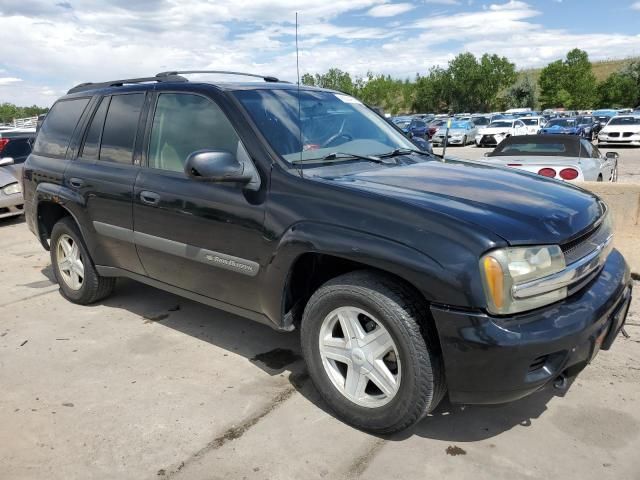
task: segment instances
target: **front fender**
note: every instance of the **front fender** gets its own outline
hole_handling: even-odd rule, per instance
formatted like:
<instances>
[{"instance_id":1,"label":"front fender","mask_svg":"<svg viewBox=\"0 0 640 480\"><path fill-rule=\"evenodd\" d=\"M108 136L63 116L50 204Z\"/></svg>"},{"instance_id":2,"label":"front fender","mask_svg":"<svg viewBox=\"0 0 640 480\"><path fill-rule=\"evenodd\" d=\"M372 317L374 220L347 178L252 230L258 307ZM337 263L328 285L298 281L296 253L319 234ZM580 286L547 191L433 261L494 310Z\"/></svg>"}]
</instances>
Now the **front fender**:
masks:
<instances>
[{"instance_id":1,"label":"front fender","mask_svg":"<svg viewBox=\"0 0 640 480\"><path fill-rule=\"evenodd\" d=\"M326 224L310 222L303 222L291 226L280 238L277 246L263 274L262 302L266 314L280 325L284 316L284 304L287 282L296 260L302 255L308 253L324 254L360 263L364 265L391 273L410 283L423 294L428 301L441 304L462 306L473 305L477 292L469 289L470 279L468 269L456 270L451 269L422 252L393 240L365 233L357 230ZM478 262L470 252L462 251L461 246L451 245L451 261L468 266L471 258L473 266Z\"/></svg>"}]
</instances>

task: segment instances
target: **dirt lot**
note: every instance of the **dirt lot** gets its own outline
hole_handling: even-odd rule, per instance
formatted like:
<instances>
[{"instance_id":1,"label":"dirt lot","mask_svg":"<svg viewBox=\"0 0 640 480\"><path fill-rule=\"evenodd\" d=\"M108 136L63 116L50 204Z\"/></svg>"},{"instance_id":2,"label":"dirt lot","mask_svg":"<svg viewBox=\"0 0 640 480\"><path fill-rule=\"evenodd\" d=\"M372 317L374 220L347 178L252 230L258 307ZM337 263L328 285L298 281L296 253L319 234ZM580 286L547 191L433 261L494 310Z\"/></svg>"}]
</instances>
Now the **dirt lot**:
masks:
<instances>
[{"instance_id":1,"label":"dirt lot","mask_svg":"<svg viewBox=\"0 0 640 480\"><path fill-rule=\"evenodd\" d=\"M627 328L631 339L619 338L610 352L602 352L562 398L548 390L507 406L458 408L445 404L411 431L392 437L378 438L347 427L329 414L306 376L300 357L297 333L279 334L263 326L130 281L119 281L114 297L92 307L82 307L64 301L53 282L48 257L21 220L0 222L0 478L5 479L299 479L417 479L432 478L517 479L545 478L638 480L640 473L640 363L640 302L636 296Z\"/></svg>"},{"instance_id":2,"label":"dirt lot","mask_svg":"<svg viewBox=\"0 0 640 480\"><path fill-rule=\"evenodd\" d=\"M634 147L619 146L614 148L601 148L602 152L614 151L620 154L619 163L619 182L632 183L640 183L640 148ZM484 153L492 151L490 148L478 148L474 146L459 147L457 146L449 146L447 150L447 157L456 157L464 159L476 160L482 158ZM434 148L434 152L438 154L442 154L442 147Z\"/></svg>"}]
</instances>

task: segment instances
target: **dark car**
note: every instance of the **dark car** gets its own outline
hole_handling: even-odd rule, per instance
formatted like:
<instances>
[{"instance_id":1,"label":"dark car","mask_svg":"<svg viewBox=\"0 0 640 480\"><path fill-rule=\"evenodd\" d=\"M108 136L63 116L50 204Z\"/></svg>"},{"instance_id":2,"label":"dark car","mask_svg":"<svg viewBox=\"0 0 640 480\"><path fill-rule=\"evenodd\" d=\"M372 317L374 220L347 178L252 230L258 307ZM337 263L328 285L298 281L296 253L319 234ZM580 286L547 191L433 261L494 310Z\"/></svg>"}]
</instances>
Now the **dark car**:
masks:
<instances>
[{"instance_id":1,"label":"dark car","mask_svg":"<svg viewBox=\"0 0 640 480\"><path fill-rule=\"evenodd\" d=\"M423 138L427 137L427 122L419 118L405 116L402 117L392 117L391 121L406 134L411 137L416 137Z\"/></svg>"},{"instance_id":2,"label":"dark car","mask_svg":"<svg viewBox=\"0 0 640 480\"><path fill-rule=\"evenodd\" d=\"M576 122L578 126L582 128L583 137L591 141L598 137L597 136L602 127L598 119L593 116L589 115L584 115L576 117Z\"/></svg>"},{"instance_id":3,"label":"dark car","mask_svg":"<svg viewBox=\"0 0 640 480\"><path fill-rule=\"evenodd\" d=\"M446 161L420 151L400 132L355 98L334 91L286 83L269 76L259 83L187 81L187 72L168 72L154 77L79 85L55 103L45 119L23 173L27 224L50 254L54 273L64 297L78 304L91 304L112 294L116 277L128 277L287 332L298 328L309 375L329 407L344 421L371 432L388 433L406 428L434 409L446 392L455 404L498 403L518 399L579 371L601 350L609 349L624 322L631 295L630 272L621 254L612 248L610 214L597 195L528 173L470 162Z\"/></svg>"}]
</instances>

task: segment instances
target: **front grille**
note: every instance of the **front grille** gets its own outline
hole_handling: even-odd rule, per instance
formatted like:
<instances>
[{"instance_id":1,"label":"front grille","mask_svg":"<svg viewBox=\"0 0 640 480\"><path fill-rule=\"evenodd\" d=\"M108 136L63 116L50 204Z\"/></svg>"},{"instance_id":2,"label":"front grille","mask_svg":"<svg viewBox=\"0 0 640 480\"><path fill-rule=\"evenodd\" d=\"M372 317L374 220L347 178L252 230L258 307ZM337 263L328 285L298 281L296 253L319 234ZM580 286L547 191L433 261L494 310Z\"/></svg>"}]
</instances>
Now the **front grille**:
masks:
<instances>
[{"instance_id":1,"label":"front grille","mask_svg":"<svg viewBox=\"0 0 640 480\"><path fill-rule=\"evenodd\" d=\"M632 136L635 134L632 132L624 132L623 135L623 137L627 138Z\"/></svg>"},{"instance_id":2,"label":"front grille","mask_svg":"<svg viewBox=\"0 0 640 480\"><path fill-rule=\"evenodd\" d=\"M610 132L609 135L611 137L619 137L620 135L620 133L618 132Z\"/></svg>"},{"instance_id":3,"label":"front grille","mask_svg":"<svg viewBox=\"0 0 640 480\"><path fill-rule=\"evenodd\" d=\"M1 208L0 209L0 214L9 213L9 209L5 207Z\"/></svg>"},{"instance_id":4,"label":"front grille","mask_svg":"<svg viewBox=\"0 0 640 480\"><path fill-rule=\"evenodd\" d=\"M600 245L605 242L611 233L609 229L604 227L601 223L597 228L593 229L579 237L560 246L564 254L566 264L569 265L582 258L595 250Z\"/></svg>"}]
</instances>

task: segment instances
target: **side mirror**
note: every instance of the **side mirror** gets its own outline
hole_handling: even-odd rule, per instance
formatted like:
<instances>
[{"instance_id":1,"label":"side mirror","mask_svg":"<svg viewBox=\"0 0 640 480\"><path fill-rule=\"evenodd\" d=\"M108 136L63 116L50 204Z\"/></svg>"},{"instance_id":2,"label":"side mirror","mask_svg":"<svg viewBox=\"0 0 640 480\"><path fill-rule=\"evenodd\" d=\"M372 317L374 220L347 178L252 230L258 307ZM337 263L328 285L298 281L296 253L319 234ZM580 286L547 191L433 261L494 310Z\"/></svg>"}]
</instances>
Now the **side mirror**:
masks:
<instances>
[{"instance_id":1,"label":"side mirror","mask_svg":"<svg viewBox=\"0 0 640 480\"><path fill-rule=\"evenodd\" d=\"M606 152L605 157L608 159L613 159L617 160L619 158L619 154L616 152Z\"/></svg>"},{"instance_id":2,"label":"side mirror","mask_svg":"<svg viewBox=\"0 0 640 480\"><path fill-rule=\"evenodd\" d=\"M187 176L195 180L213 182L237 183L246 184L250 182L252 178L250 175L245 175L243 166L232 153L224 150L200 150L190 154L187 158L184 169Z\"/></svg>"},{"instance_id":3,"label":"side mirror","mask_svg":"<svg viewBox=\"0 0 640 480\"><path fill-rule=\"evenodd\" d=\"M4 158L0 158L0 166L6 166L13 165L14 163L14 158L10 157L2 157Z\"/></svg>"}]
</instances>

